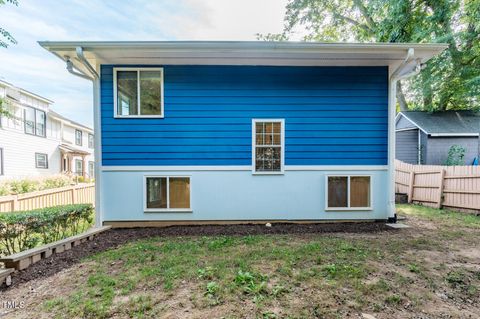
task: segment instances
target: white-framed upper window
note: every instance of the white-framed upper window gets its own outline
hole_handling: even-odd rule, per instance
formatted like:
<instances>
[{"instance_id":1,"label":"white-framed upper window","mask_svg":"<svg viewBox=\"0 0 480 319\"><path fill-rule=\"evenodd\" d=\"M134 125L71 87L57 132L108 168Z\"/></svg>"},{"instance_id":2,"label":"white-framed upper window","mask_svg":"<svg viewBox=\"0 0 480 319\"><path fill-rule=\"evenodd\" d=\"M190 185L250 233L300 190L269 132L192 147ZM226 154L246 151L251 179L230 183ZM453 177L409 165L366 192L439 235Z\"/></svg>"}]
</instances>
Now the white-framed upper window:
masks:
<instances>
[{"instance_id":1,"label":"white-framed upper window","mask_svg":"<svg viewBox=\"0 0 480 319\"><path fill-rule=\"evenodd\" d=\"M131 68L114 68L114 117L120 118L123 117L132 117L163 118L164 114L163 83L163 68Z\"/></svg>"},{"instance_id":2,"label":"white-framed upper window","mask_svg":"<svg viewBox=\"0 0 480 319\"><path fill-rule=\"evenodd\" d=\"M190 176L144 176L144 212L161 212L165 211L184 212L191 212L191 197Z\"/></svg>"},{"instance_id":3,"label":"white-framed upper window","mask_svg":"<svg viewBox=\"0 0 480 319\"><path fill-rule=\"evenodd\" d=\"M94 147L94 135L90 133L88 133L88 148L93 149Z\"/></svg>"},{"instance_id":4,"label":"white-framed upper window","mask_svg":"<svg viewBox=\"0 0 480 319\"><path fill-rule=\"evenodd\" d=\"M34 135L42 137L46 137L46 115L45 111L43 111L33 108L29 107L25 107L24 112L24 130L26 134Z\"/></svg>"},{"instance_id":5,"label":"white-framed upper window","mask_svg":"<svg viewBox=\"0 0 480 319\"><path fill-rule=\"evenodd\" d=\"M42 153L35 153L35 167L37 168L44 169L48 169L48 154Z\"/></svg>"},{"instance_id":6,"label":"white-framed upper window","mask_svg":"<svg viewBox=\"0 0 480 319\"><path fill-rule=\"evenodd\" d=\"M284 170L285 137L285 125L284 119L253 119L252 124L252 169L254 174L283 174Z\"/></svg>"},{"instance_id":7,"label":"white-framed upper window","mask_svg":"<svg viewBox=\"0 0 480 319\"><path fill-rule=\"evenodd\" d=\"M372 187L371 176L367 175L326 175L326 192L325 196L326 206L326 210L371 210L372 204Z\"/></svg>"},{"instance_id":8,"label":"white-framed upper window","mask_svg":"<svg viewBox=\"0 0 480 319\"><path fill-rule=\"evenodd\" d=\"M83 132L80 130L76 129L75 132L75 144L79 146L82 146L83 142Z\"/></svg>"}]
</instances>

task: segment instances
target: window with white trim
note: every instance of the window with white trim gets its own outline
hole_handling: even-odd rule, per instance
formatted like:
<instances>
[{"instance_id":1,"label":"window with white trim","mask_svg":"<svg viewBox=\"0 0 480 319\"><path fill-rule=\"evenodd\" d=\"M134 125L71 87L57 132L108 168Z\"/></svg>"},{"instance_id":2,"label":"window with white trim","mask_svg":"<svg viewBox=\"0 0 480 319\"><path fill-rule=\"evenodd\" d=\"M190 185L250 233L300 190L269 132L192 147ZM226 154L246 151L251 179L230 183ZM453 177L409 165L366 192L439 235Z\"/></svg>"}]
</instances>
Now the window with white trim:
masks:
<instances>
[{"instance_id":1,"label":"window with white trim","mask_svg":"<svg viewBox=\"0 0 480 319\"><path fill-rule=\"evenodd\" d=\"M284 119L255 119L253 121L252 140L253 148L252 152L253 158L253 169L255 173L282 173L284 165Z\"/></svg>"},{"instance_id":2,"label":"window with white trim","mask_svg":"<svg viewBox=\"0 0 480 319\"><path fill-rule=\"evenodd\" d=\"M115 117L163 117L163 68L114 68L114 88L115 110Z\"/></svg>"},{"instance_id":3,"label":"window with white trim","mask_svg":"<svg viewBox=\"0 0 480 319\"><path fill-rule=\"evenodd\" d=\"M354 210L371 209L371 176L358 176L340 175L338 176L327 176L327 193L326 197L327 203L327 209L336 210Z\"/></svg>"},{"instance_id":4,"label":"window with white trim","mask_svg":"<svg viewBox=\"0 0 480 319\"><path fill-rule=\"evenodd\" d=\"M48 169L48 154L42 153L35 153L35 162L36 168L47 169Z\"/></svg>"},{"instance_id":5,"label":"window with white trim","mask_svg":"<svg viewBox=\"0 0 480 319\"><path fill-rule=\"evenodd\" d=\"M94 135L90 133L88 133L88 148L93 149L94 147Z\"/></svg>"},{"instance_id":6,"label":"window with white trim","mask_svg":"<svg viewBox=\"0 0 480 319\"><path fill-rule=\"evenodd\" d=\"M26 134L34 135L42 137L46 137L46 112L33 108L29 107L25 107L24 112L24 130Z\"/></svg>"},{"instance_id":7,"label":"window with white trim","mask_svg":"<svg viewBox=\"0 0 480 319\"><path fill-rule=\"evenodd\" d=\"M83 132L80 130L76 129L75 132L75 144L79 146L82 146L83 138Z\"/></svg>"},{"instance_id":8,"label":"window with white trim","mask_svg":"<svg viewBox=\"0 0 480 319\"><path fill-rule=\"evenodd\" d=\"M191 199L190 184L190 177L178 176L147 176L144 181L145 185L145 211L188 211L191 209L190 204Z\"/></svg>"}]
</instances>

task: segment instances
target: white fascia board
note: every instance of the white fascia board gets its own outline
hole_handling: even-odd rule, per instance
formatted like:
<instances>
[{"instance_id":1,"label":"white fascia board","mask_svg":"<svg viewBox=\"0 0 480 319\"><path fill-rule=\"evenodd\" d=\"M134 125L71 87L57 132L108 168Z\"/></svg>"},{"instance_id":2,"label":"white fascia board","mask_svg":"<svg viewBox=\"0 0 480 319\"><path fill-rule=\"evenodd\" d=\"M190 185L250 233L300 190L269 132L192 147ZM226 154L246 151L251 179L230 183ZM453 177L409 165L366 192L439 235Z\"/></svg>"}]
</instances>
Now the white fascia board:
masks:
<instances>
[{"instance_id":1,"label":"white fascia board","mask_svg":"<svg viewBox=\"0 0 480 319\"><path fill-rule=\"evenodd\" d=\"M48 104L52 104L54 103L53 101L41 96L31 92L22 88L17 87L10 83L2 80L0 80L0 84L4 86L12 89L17 90L21 93L29 96L36 99L46 103Z\"/></svg>"},{"instance_id":2,"label":"white fascia board","mask_svg":"<svg viewBox=\"0 0 480 319\"><path fill-rule=\"evenodd\" d=\"M429 133L416 123L403 113L401 113L405 118L406 119L414 125L419 129L426 134L429 134L427 135L431 134Z\"/></svg>"},{"instance_id":3,"label":"white fascia board","mask_svg":"<svg viewBox=\"0 0 480 319\"><path fill-rule=\"evenodd\" d=\"M396 65L402 61L409 48L415 48L416 56L424 62L447 48L445 44L403 44L381 43L328 43L306 42L224 41L199 41L131 42L52 42L44 41L39 44L65 61L67 56L74 57L77 46L81 47L87 59L92 65L103 64L147 64L151 65L168 64L174 64L185 65L189 64L218 65L317 65L359 66L364 65L380 66ZM82 66L74 59L70 60L81 70Z\"/></svg>"},{"instance_id":4,"label":"white fascia board","mask_svg":"<svg viewBox=\"0 0 480 319\"><path fill-rule=\"evenodd\" d=\"M412 130L416 130L419 128L415 127L410 127L412 128L407 128L397 129L394 131L399 132Z\"/></svg>"},{"instance_id":5,"label":"white fascia board","mask_svg":"<svg viewBox=\"0 0 480 319\"><path fill-rule=\"evenodd\" d=\"M428 135L435 137L476 137L480 136L480 133L433 133Z\"/></svg>"}]
</instances>

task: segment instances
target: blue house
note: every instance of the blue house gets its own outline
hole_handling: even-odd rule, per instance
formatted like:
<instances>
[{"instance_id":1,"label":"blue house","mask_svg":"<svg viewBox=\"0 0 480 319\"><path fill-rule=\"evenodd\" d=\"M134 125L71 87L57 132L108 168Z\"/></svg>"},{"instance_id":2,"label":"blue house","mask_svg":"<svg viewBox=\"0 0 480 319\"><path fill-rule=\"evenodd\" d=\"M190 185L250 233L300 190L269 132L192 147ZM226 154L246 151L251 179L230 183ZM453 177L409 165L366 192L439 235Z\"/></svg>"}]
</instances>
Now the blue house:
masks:
<instances>
[{"instance_id":1,"label":"blue house","mask_svg":"<svg viewBox=\"0 0 480 319\"><path fill-rule=\"evenodd\" d=\"M444 44L374 44L263 42L39 42L42 46L64 61L70 73L93 81L97 170L96 204L97 224L109 224L120 227L198 223L226 222L387 220L395 218L394 201L395 93L396 81L418 73L422 64L446 48Z\"/></svg>"}]
</instances>

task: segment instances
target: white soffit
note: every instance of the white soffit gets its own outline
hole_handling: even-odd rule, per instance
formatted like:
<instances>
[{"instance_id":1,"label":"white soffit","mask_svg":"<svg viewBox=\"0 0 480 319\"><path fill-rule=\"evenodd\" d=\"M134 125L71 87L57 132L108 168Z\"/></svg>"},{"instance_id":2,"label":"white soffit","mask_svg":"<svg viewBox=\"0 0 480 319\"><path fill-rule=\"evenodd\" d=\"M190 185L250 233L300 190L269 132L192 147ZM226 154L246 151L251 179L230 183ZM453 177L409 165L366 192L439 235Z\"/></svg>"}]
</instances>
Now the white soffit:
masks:
<instances>
[{"instance_id":1,"label":"white soffit","mask_svg":"<svg viewBox=\"0 0 480 319\"><path fill-rule=\"evenodd\" d=\"M65 61L69 56L76 67L82 68L76 56L76 47L82 47L85 56L92 66L96 67L101 64L121 64L166 65L170 64L179 65L250 65L295 66L387 66L396 67L404 60L409 48L415 48L415 59L419 59L423 63L444 50L447 44L435 44L349 43L288 42L258 42L196 41L114 42L60 42L40 41L40 45Z\"/></svg>"}]
</instances>

